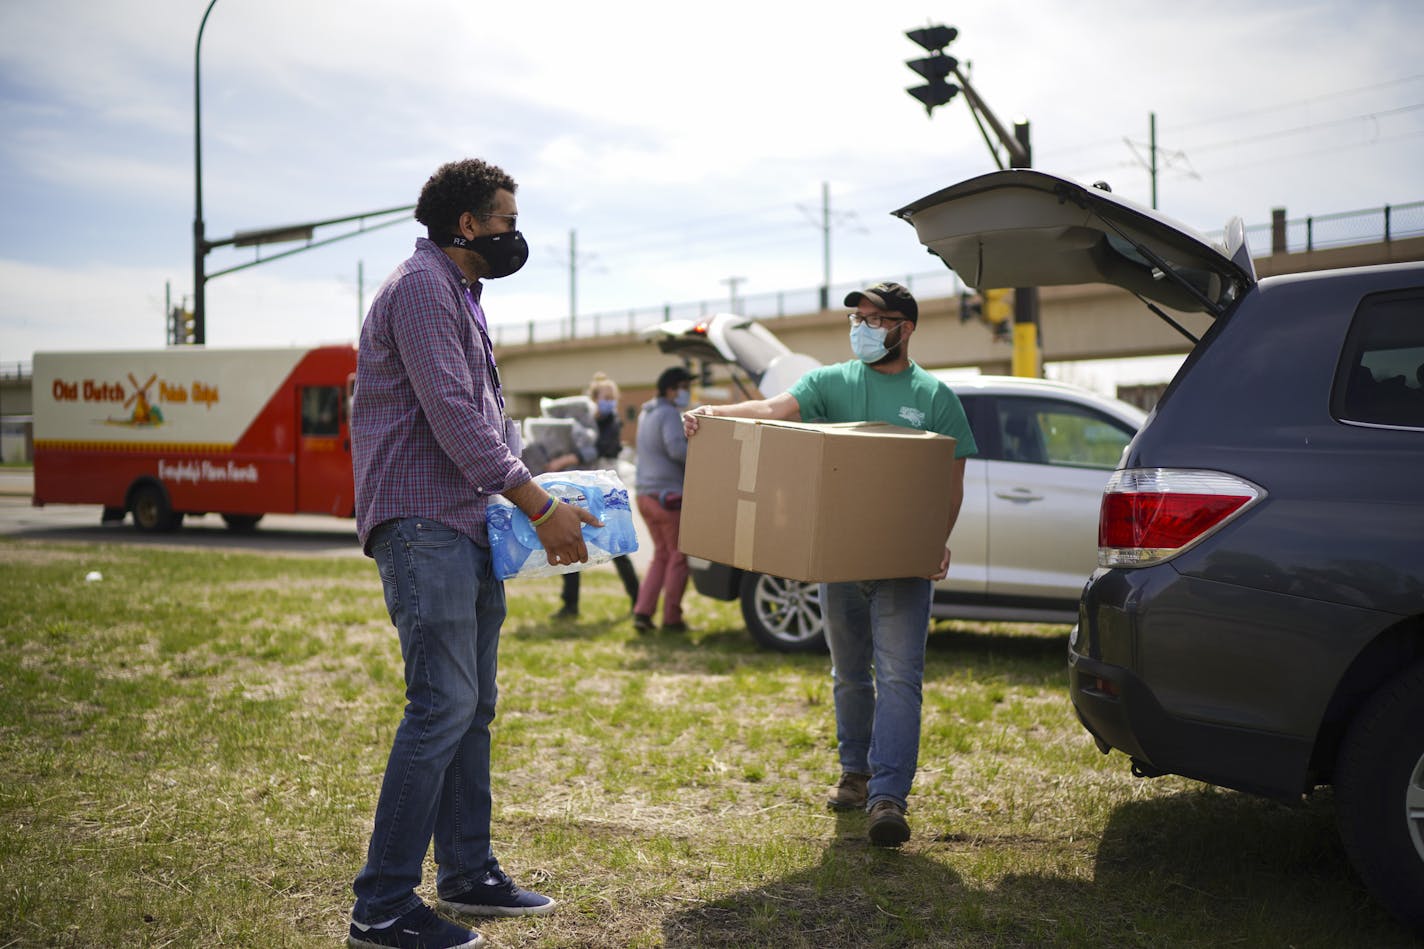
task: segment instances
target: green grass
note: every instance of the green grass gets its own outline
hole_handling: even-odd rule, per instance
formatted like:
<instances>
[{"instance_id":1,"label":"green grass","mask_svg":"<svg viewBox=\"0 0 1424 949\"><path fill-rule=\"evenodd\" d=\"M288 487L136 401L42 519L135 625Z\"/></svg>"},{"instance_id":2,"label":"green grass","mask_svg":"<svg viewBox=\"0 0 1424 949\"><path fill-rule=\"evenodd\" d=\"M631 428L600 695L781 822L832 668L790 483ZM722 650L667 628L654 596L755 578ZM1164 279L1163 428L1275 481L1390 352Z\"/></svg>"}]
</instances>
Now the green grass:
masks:
<instances>
[{"instance_id":1,"label":"green grass","mask_svg":"<svg viewBox=\"0 0 1424 949\"><path fill-rule=\"evenodd\" d=\"M501 654L500 714L495 723L496 852L515 878L562 901L549 919L482 923L495 946L1409 946L1411 938L1372 905L1344 864L1327 792L1294 808L1174 778L1135 780L1121 755L1100 756L1074 719L1065 693L1066 628L939 624L931 637L920 772L910 806L915 837L900 853L866 846L863 815L831 815L821 802L836 773L827 658L756 651L733 605L688 597L692 635L635 635L613 572L585 576L583 622L552 624L558 580L513 582ZM402 705L400 656L370 561L0 541L0 946L329 946L341 943L384 762Z\"/></svg>"}]
</instances>

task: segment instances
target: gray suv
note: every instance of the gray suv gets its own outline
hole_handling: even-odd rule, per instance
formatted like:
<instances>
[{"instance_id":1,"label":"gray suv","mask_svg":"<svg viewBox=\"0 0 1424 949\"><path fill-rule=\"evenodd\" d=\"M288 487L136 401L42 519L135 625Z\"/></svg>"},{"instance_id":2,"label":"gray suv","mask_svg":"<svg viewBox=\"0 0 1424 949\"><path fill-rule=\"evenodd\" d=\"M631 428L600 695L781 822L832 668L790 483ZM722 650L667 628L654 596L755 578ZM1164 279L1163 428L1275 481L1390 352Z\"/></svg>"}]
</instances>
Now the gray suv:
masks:
<instances>
[{"instance_id":1,"label":"gray suv","mask_svg":"<svg viewBox=\"0 0 1424 949\"><path fill-rule=\"evenodd\" d=\"M1063 178L1022 170L991 174L953 186L900 210L924 243L970 284L986 287L1103 282L1125 287L1163 317L1162 306L1213 318L1110 480L1101 501L1098 569L1085 586L1068 654L1072 704L1101 751L1121 750L1141 777L1171 773L1287 801L1332 783L1345 850L1368 888L1405 923L1424 931L1424 263L1407 263L1257 279L1239 220L1228 225L1223 248L1156 213Z\"/></svg>"}]
</instances>

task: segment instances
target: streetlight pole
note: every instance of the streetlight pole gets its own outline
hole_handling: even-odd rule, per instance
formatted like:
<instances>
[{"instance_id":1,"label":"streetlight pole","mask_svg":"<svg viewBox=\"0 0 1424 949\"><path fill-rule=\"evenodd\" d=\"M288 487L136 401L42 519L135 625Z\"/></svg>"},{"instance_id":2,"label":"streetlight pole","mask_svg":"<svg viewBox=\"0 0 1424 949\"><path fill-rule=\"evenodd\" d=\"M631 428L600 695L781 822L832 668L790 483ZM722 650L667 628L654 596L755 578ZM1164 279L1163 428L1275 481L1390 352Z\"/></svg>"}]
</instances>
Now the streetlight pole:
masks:
<instances>
[{"instance_id":1,"label":"streetlight pole","mask_svg":"<svg viewBox=\"0 0 1424 949\"><path fill-rule=\"evenodd\" d=\"M194 343L200 345L205 344L205 257L208 252L202 206L200 78L200 53L202 36L208 17L217 0L210 0L201 22L195 45L194 89L195 169L195 216L193 228L194 307Z\"/></svg>"},{"instance_id":2,"label":"streetlight pole","mask_svg":"<svg viewBox=\"0 0 1424 949\"><path fill-rule=\"evenodd\" d=\"M194 302L191 343L202 345L206 342L205 285L209 279L327 245L331 243L404 222L406 218L394 218L368 227L366 223L369 218L384 218L413 210L412 205L298 224L242 231L225 238L210 240L206 238L203 216L202 177L200 62L201 41L207 19L217 0L210 0L201 21L195 45L194 68L194 149L195 215L193 225L193 285ZM206 270L206 255L218 247L259 247L257 259L208 274ZM316 228L357 222L356 229L347 233L317 241L312 233ZM303 240L307 242L303 247L262 257L260 249L264 245Z\"/></svg>"}]
</instances>

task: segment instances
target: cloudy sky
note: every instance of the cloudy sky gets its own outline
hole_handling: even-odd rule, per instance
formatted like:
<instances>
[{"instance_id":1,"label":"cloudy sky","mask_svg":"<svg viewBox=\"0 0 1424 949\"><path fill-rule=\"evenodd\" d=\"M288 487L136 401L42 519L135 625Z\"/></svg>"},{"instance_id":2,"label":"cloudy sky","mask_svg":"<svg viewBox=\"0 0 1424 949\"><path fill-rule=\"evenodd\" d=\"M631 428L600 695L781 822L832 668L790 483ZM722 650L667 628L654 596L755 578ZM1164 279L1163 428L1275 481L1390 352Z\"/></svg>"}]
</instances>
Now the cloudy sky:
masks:
<instances>
[{"instance_id":1,"label":"cloudy sky","mask_svg":"<svg viewBox=\"0 0 1424 949\"><path fill-rule=\"evenodd\" d=\"M931 116L903 90L916 79L903 63L920 52L903 31L942 21L961 30L950 51L969 63L975 88L1004 122L1030 119L1037 167L1086 181L1108 179L1117 193L1148 203L1148 115L1156 112L1161 210L1205 232L1234 215L1260 225L1280 206L1293 218L1424 200L1424 5L1408 0L1201 2L1188 5L1030 0L930 5L897 0L845 5L728 1L720 4L325 0L217 0L202 38L203 208L208 237L413 204L422 182L444 160L477 155L513 173L531 260L521 273L491 285L485 301L496 324L567 320L570 306L570 233L576 233L577 309L584 316L814 287L823 280L822 185L830 190L832 283L930 272L938 266L890 210L995 165L962 97ZM0 362L28 360L36 349L157 347L164 343L164 304L192 294L194 42L208 0L0 0ZM352 339L365 301L422 232L412 221L211 280L207 293L209 345L266 345ZM217 250L209 257L209 272L252 259L251 251Z\"/></svg>"}]
</instances>

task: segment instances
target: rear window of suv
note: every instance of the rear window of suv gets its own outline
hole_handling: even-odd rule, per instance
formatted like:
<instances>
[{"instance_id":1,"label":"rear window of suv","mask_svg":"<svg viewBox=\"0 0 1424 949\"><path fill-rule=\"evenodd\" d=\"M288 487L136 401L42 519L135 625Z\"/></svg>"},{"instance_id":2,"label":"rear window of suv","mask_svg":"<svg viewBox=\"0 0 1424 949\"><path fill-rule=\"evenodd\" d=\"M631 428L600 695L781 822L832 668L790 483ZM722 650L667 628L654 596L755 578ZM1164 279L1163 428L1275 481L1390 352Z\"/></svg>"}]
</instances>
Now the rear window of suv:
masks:
<instances>
[{"instance_id":1,"label":"rear window of suv","mask_svg":"<svg viewBox=\"0 0 1424 949\"><path fill-rule=\"evenodd\" d=\"M1346 341L1331 412L1341 421L1395 427L1424 428L1424 290L1370 296L1365 299L1357 312Z\"/></svg>"}]
</instances>

